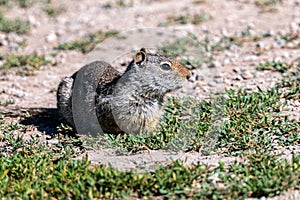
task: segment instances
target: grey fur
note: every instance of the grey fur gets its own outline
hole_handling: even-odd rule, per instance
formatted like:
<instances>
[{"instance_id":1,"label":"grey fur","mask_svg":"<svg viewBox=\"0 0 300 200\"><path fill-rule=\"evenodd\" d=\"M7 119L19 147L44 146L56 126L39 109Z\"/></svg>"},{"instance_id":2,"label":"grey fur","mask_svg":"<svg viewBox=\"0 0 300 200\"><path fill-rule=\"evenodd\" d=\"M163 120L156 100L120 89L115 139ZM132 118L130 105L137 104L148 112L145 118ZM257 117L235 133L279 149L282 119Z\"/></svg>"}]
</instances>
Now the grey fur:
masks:
<instances>
[{"instance_id":1,"label":"grey fur","mask_svg":"<svg viewBox=\"0 0 300 200\"><path fill-rule=\"evenodd\" d=\"M190 72L178 63L168 57L162 56L158 54L152 54L148 53L143 48L127 68L122 76L113 68L108 64L104 62L96 62L88 64L87 66L93 65L96 68L101 68L97 71L96 76L101 76L97 89L95 98L96 112L99 124L105 133L118 133L123 132L132 133L149 132L154 130L157 126L164 112L164 97L168 92L173 91L181 87L185 78L190 75ZM58 103L57 104L59 112L68 123L74 127L74 122L72 116L72 107L71 102L73 86L73 82L76 77L76 73L71 77L67 77L59 84L57 96ZM163 62L171 63L172 68L168 70L161 69L160 64Z\"/></svg>"}]
</instances>

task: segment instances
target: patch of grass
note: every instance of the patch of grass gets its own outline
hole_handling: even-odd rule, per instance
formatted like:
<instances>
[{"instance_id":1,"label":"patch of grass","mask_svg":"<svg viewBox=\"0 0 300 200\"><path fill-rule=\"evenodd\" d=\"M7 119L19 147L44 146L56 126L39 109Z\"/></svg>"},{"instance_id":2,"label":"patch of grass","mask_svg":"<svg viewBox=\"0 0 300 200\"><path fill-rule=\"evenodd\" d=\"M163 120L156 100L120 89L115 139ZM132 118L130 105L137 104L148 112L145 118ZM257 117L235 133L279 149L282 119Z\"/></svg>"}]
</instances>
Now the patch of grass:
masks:
<instances>
[{"instance_id":1,"label":"patch of grass","mask_svg":"<svg viewBox=\"0 0 300 200\"><path fill-rule=\"evenodd\" d=\"M265 6L274 5L274 4L282 2L282 0L256 0L255 3L256 5L261 6Z\"/></svg>"},{"instance_id":2,"label":"patch of grass","mask_svg":"<svg viewBox=\"0 0 300 200\"><path fill-rule=\"evenodd\" d=\"M193 4L201 4L206 3L206 0L193 0Z\"/></svg>"},{"instance_id":3,"label":"patch of grass","mask_svg":"<svg viewBox=\"0 0 300 200\"><path fill-rule=\"evenodd\" d=\"M107 32L99 31L90 34L77 41L69 42L61 44L58 47L59 50L79 50L83 53L87 53L93 50L97 44L109 37L114 36L118 34L118 31L113 30Z\"/></svg>"},{"instance_id":4,"label":"patch of grass","mask_svg":"<svg viewBox=\"0 0 300 200\"><path fill-rule=\"evenodd\" d=\"M280 100L281 95L277 89L272 89L266 92L262 91L250 93L229 91L229 98L224 106L226 115L226 119L223 123L219 133L219 139L218 147L224 147L229 154L239 154L245 151L253 149L259 150L272 151L276 145L284 146L295 145L299 144L300 140L298 133L300 130L300 122L295 120L290 120L285 116L281 116L280 112L286 103Z\"/></svg>"},{"instance_id":5,"label":"patch of grass","mask_svg":"<svg viewBox=\"0 0 300 200\"><path fill-rule=\"evenodd\" d=\"M2 5L8 7L14 6L18 6L22 8L29 8L35 4L38 3L43 3L47 4L51 2L51 0L0 0L0 5Z\"/></svg>"},{"instance_id":6,"label":"patch of grass","mask_svg":"<svg viewBox=\"0 0 300 200\"><path fill-rule=\"evenodd\" d=\"M299 34L295 33L297 34L288 33L287 34L281 35L280 34L280 39L285 41L286 44L283 46L289 47L287 48L300 49L300 38Z\"/></svg>"},{"instance_id":7,"label":"patch of grass","mask_svg":"<svg viewBox=\"0 0 300 200\"><path fill-rule=\"evenodd\" d=\"M0 132L4 137L0 137L0 142L5 143L4 151L11 150L9 155L0 154L0 198L40 199L46 198L53 199L71 199L138 198L147 197L176 198L225 199L229 197L236 199L251 197L275 196L284 191L298 188L300 184L300 155L293 155L292 161L282 160L275 156L257 151L243 158L243 162L236 162L227 166L221 161L217 167L198 163L187 166L177 160L168 166L158 167L152 172L139 173L134 171L121 171L114 168L101 165L95 166L88 161L86 156L82 159L71 159L80 152L73 151L77 143L61 143L60 139L55 145L47 144L43 145L34 137L26 140L21 136L14 135L14 131L26 131L26 127L15 124L6 125L0 120Z\"/></svg>"},{"instance_id":8,"label":"patch of grass","mask_svg":"<svg viewBox=\"0 0 300 200\"><path fill-rule=\"evenodd\" d=\"M0 99L0 106L5 106L10 105L15 103L15 101L11 99L3 101Z\"/></svg>"},{"instance_id":9,"label":"patch of grass","mask_svg":"<svg viewBox=\"0 0 300 200\"><path fill-rule=\"evenodd\" d=\"M108 2L103 6L103 7L108 9L121 7L132 7L134 3L132 0L116 0Z\"/></svg>"},{"instance_id":10,"label":"patch of grass","mask_svg":"<svg viewBox=\"0 0 300 200\"><path fill-rule=\"evenodd\" d=\"M16 67L20 69L17 72L18 74L23 75L32 75L34 71L39 69L41 65L46 65L51 63L50 61L46 59L44 55L38 55L35 53L34 53L30 55L11 55L7 58L6 58L5 62L0 68L4 73L7 73L11 68L15 68Z\"/></svg>"},{"instance_id":11,"label":"patch of grass","mask_svg":"<svg viewBox=\"0 0 300 200\"><path fill-rule=\"evenodd\" d=\"M292 79L283 79L279 84L278 82L277 87L281 88L281 96L285 98L286 99L292 99L299 100L300 98L300 77L295 77Z\"/></svg>"},{"instance_id":12,"label":"patch of grass","mask_svg":"<svg viewBox=\"0 0 300 200\"><path fill-rule=\"evenodd\" d=\"M0 31L7 32L5 33L14 32L18 34L25 34L29 32L31 28L30 24L26 22L22 21L24 20L18 19L10 20L6 18L0 13Z\"/></svg>"},{"instance_id":13,"label":"patch of grass","mask_svg":"<svg viewBox=\"0 0 300 200\"><path fill-rule=\"evenodd\" d=\"M269 62L271 61L266 61L265 63L259 64L256 68L256 70L260 71L269 70L275 71L283 73L288 72L289 69L291 69L291 66L286 63L279 62L273 61Z\"/></svg>"},{"instance_id":14,"label":"patch of grass","mask_svg":"<svg viewBox=\"0 0 300 200\"><path fill-rule=\"evenodd\" d=\"M275 8L275 5L284 1L280 0L256 0L255 3L255 5L259 7L261 10L261 12L276 12L279 10Z\"/></svg>"},{"instance_id":15,"label":"patch of grass","mask_svg":"<svg viewBox=\"0 0 300 200\"><path fill-rule=\"evenodd\" d=\"M9 2L9 0L0 0L0 5L7 6Z\"/></svg>"},{"instance_id":16,"label":"patch of grass","mask_svg":"<svg viewBox=\"0 0 300 200\"><path fill-rule=\"evenodd\" d=\"M249 157L249 159L245 163L241 163L237 162L229 167L228 172L226 169L224 174L221 169L219 176L221 179L221 183L223 182L226 191L224 196L231 197L235 196L238 197L250 197L248 196L259 198L263 196L272 196L279 195L282 191L286 191L290 187L297 188L299 185L299 175L298 173L300 169L299 163L300 159L299 155L293 157L291 162L285 161L280 160L278 156L274 156L267 154L256 152Z\"/></svg>"},{"instance_id":17,"label":"patch of grass","mask_svg":"<svg viewBox=\"0 0 300 200\"><path fill-rule=\"evenodd\" d=\"M192 24L197 25L205 21L207 21L211 19L212 17L208 13L194 14L187 13L187 14L182 15L178 16L174 16L168 17L166 22L164 22L160 23L160 26L174 25L177 24Z\"/></svg>"},{"instance_id":18,"label":"patch of grass","mask_svg":"<svg viewBox=\"0 0 300 200\"><path fill-rule=\"evenodd\" d=\"M48 15L52 17L55 17L67 11L66 10L66 9L64 4L55 5L50 3L48 3L43 6L43 11Z\"/></svg>"},{"instance_id":19,"label":"patch of grass","mask_svg":"<svg viewBox=\"0 0 300 200\"><path fill-rule=\"evenodd\" d=\"M14 0L19 6L23 8L27 8L33 5L36 1L37 0Z\"/></svg>"}]
</instances>

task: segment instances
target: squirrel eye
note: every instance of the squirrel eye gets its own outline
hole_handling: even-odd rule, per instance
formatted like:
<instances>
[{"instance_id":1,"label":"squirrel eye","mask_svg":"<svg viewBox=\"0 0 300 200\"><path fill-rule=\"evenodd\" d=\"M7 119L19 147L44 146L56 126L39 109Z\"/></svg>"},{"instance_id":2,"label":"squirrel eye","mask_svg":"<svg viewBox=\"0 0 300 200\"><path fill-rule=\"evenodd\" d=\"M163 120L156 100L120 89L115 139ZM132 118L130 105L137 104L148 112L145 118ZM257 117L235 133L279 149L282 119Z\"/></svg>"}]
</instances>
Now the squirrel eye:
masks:
<instances>
[{"instance_id":1,"label":"squirrel eye","mask_svg":"<svg viewBox=\"0 0 300 200\"><path fill-rule=\"evenodd\" d=\"M171 69L171 64L166 62L160 64L160 68L163 70L167 70L166 71Z\"/></svg>"}]
</instances>

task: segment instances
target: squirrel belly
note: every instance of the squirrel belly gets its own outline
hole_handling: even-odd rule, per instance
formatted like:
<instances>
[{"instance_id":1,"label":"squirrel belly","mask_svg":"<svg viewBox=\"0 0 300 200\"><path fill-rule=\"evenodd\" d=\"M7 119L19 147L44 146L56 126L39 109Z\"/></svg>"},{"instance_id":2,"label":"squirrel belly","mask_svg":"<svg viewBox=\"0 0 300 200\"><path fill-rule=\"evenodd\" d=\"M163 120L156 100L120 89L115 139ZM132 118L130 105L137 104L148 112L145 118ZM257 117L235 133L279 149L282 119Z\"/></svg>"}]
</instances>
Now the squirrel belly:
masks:
<instances>
[{"instance_id":1,"label":"squirrel belly","mask_svg":"<svg viewBox=\"0 0 300 200\"><path fill-rule=\"evenodd\" d=\"M153 81L149 80L153 75L146 77L144 73L142 78L141 74L133 70L132 71L123 76L118 82L114 90L112 102L112 112L116 123L124 132L131 133L150 132L154 130L159 123L159 121L163 115L163 111L164 105L163 98L165 94L165 90L157 85L153 79Z\"/></svg>"}]
</instances>

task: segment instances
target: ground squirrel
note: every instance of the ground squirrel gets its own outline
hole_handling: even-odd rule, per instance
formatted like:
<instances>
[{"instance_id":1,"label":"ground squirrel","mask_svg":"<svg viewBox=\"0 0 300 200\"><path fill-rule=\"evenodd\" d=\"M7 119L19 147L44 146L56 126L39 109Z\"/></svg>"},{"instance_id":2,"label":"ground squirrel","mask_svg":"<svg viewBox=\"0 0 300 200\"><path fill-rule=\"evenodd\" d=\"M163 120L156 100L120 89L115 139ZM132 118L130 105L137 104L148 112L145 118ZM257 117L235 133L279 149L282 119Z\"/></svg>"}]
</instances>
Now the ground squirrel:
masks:
<instances>
[{"instance_id":1,"label":"ground squirrel","mask_svg":"<svg viewBox=\"0 0 300 200\"><path fill-rule=\"evenodd\" d=\"M183 81L191 75L190 71L173 59L169 57L157 54L146 52L146 48L142 48L135 56L133 60L122 75L108 63L101 61L96 61L88 64L79 70L84 70L83 77L90 76L92 81L96 86L96 91L87 97L92 100L90 104L94 102L94 110L97 121L104 133L117 133L124 132L128 133L151 132L156 128L164 112L164 96L169 92L173 91L182 87ZM62 80L58 86L57 99L57 105L59 113L71 126L76 127L74 120L74 102L75 94L74 83L78 77L78 70L71 77L67 77ZM85 92L79 91L79 95L86 95ZM89 119L85 119L84 123L89 122Z\"/></svg>"}]
</instances>

